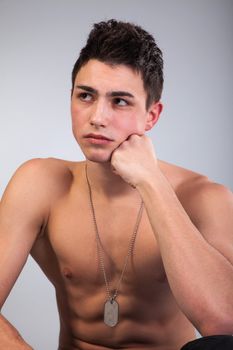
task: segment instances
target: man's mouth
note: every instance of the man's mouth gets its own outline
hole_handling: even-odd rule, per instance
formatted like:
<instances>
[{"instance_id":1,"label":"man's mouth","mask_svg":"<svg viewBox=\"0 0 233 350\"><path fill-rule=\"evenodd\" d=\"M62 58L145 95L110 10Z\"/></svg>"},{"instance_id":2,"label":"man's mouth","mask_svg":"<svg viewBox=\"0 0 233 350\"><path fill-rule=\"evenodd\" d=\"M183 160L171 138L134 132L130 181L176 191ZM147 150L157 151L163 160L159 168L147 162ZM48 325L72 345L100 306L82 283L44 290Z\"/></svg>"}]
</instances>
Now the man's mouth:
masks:
<instances>
[{"instance_id":1,"label":"man's mouth","mask_svg":"<svg viewBox=\"0 0 233 350\"><path fill-rule=\"evenodd\" d=\"M104 135L91 133L90 134L84 135L84 138L88 140L90 143L97 144L107 144L113 141L113 139L111 139Z\"/></svg>"}]
</instances>

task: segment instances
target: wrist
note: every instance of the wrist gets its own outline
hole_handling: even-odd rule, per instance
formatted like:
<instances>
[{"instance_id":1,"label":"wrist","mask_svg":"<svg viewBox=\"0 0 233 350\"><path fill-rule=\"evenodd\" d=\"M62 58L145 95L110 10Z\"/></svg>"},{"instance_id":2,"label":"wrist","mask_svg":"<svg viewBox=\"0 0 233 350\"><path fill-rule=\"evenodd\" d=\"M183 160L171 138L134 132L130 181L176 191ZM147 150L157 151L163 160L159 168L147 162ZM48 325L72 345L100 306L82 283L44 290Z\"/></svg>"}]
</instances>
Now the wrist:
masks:
<instances>
[{"instance_id":1,"label":"wrist","mask_svg":"<svg viewBox=\"0 0 233 350\"><path fill-rule=\"evenodd\" d=\"M150 170L147 175L142 176L135 186L139 192L149 191L153 189L158 190L162 187L161 186L167 185L168 181L165 177L161 170L160 170L159 166L154 166L153 169Z\"/></svg>"}]
</instances>

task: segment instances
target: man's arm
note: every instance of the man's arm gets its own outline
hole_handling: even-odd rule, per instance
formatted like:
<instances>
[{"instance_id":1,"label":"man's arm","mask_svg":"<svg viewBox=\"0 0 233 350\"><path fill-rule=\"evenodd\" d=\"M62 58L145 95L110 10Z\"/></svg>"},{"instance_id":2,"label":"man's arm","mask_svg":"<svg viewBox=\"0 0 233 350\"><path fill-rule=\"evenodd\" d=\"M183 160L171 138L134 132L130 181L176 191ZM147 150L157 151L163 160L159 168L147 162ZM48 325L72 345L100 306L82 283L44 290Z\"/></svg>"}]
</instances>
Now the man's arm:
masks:
<instances>
[{"instance_id":1,"label":"man's arm","mask_svg":"<svg viewBox=\"0 0 233 350\"><path fill-rule=\"evenodd\" d=\"M17 330L1 315L0 316L0 347L1 349L14 350L32 350L32 347L27 344L23 339Z\"/></svg>"},{"instance_id":2,"label":"man's arm","mask_svg":"<svg viewBox=\"0 0 233 350\"><path fill-rule=\"evenodd\" d=\"M161 174L157 174L154 181L145 181L137 187L143 198L152 227L158 242L169 283L177 302L182 310L202 335L225 334L233 334L233 231L233 208L232 197L224 187L216 189L214 184L206 184L206 191L204 187L195 200L199 206L196 218L199 225L195 226L183 208L166 178Z\"/></svg>"},{"instance_id":3,"label":"man's arm","mask_svg":"<svg viewBox=\"0 0 233 350\"><path fill-rule=\"evenodd\" d=\"M195 208L191 210L198 225L194 225L189 216L182 206L170 184L159 168L152 144L146 136L141 137L134 135L114 152L112 159L112 163L115 170L124 180L136 187L143 198L150 222L159 245L163 262L171 289L181 309L202 335L223 334L233 334L233 238L233 203L231 193L222 186L209 183L197 193L195 197L189 198Z\"/></svg>"},{"instance_id":4,"label":"man's arm","mask_svg":"<svg viewBox=\"0 0 233 350\"><path fill-rule=\"evenodd\" d=\"M37 159L26 162L18 169L10 181L0 202L0 307L1 309L25 263L32 247L47 219L48 211L47 191L46 182L42 179L46 177L43 170L44 165L42 164L43 160ZM15 328L1 315L0 318L0 349L31 349L31 347L25 343Z\"/></svg>"}]
</instances>

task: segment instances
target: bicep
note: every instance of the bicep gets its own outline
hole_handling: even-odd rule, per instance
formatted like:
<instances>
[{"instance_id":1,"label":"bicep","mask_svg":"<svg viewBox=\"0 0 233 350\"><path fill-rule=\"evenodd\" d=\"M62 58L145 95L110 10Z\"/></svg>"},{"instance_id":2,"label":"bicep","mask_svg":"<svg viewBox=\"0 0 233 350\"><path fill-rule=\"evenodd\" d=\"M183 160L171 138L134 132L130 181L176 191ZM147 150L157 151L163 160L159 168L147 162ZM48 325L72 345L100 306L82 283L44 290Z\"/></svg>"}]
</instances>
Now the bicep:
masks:
<instances>
[{"instance_id":1,"label":"bicep","mask_svg":"<svg viewBox=\"0 0 233 350\"><path fill-rule=\"evenodd\" d=\"M40 202L41 200L38 190L33 182L32 169L36 165L28 164L27 165L19 169L13 177L7 187L0 202L0 306L1 308L24 265L32 247L43 224L45 211Z\"/></svg>"},{"instance_id":2,"label":"bicep","mask_svg":"<svg viewBox=\"0 0 233 350\"><path fill-rule=\"evenodd\" d=\"M198 197L198 201L196 201L195 218L197 228L210 245L212 245L216 249L233 265L233 196L230 190L221 185L215 184L210 184Z\"/></svg>"}]
</instances>

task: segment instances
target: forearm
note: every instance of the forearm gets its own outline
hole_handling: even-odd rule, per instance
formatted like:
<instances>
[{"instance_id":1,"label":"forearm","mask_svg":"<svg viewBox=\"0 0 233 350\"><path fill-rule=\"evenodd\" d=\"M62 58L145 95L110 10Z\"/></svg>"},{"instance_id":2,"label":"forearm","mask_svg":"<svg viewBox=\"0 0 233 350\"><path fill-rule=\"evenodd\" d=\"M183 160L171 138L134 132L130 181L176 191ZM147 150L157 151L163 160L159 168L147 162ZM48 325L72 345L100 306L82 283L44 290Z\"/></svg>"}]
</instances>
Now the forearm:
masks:
<instances>
[{"instance_id":1,"label":"forearm","mask_svg":"<svg viewBox=\"0 0 233 350\"><path fill-rule=\"evenodd\" d=\"M219 319L224 320L229 313L229 305L232 305L232 300L233 280L228 277L233 275L232 267L228 260L213 247L209 244L194 225L185 211L168 181L161 172L157 172L152 181L148 180L141 182L137 187L144 201L148 216L158 243L169 283L173 293L181 309L194 324L198 328L202 323L206 324L207 320L217 324Z\"/></svg>"},{"instance_id":2,"label":"forearm","mask_svg":"<svg viewBox=\"0 0 233 350\"><path fill-rule=\"evenodd\" d=\"M20 335L18 331L0 314L0 349L15 350L33 350L32 347L27 344Z\"/></svg>"}]
</instances>

